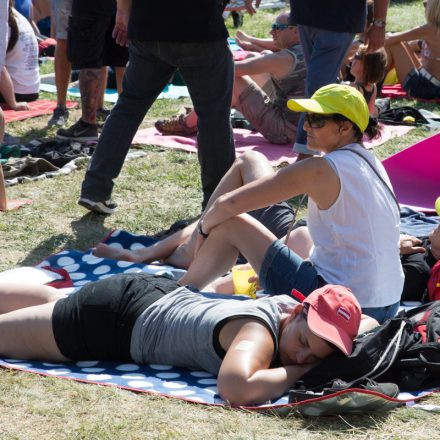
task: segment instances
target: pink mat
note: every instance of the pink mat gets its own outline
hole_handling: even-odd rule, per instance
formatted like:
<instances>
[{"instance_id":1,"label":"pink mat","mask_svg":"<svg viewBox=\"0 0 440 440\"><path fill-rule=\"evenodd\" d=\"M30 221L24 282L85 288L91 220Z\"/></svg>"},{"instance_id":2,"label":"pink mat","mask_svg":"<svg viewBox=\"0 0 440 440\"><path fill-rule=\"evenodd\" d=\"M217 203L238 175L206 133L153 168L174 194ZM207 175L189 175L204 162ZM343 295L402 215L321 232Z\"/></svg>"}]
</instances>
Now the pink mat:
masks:
<instances>
[{"instance_id":1,"label":"pink mat","mask_svg":"<svg viewBox=\"0 0 440 440\"><path fill-rule=\"evenodd\" d=\"M244 129L234 129L234 136L237 154L252 150L260 152L266 156L274 167L284 162L292 163L296 161L297 155L292 152L292 145L278 145L268 142L261 134ZM191 152L197 152L196 137L168 136L163 136L153 127L145 129L139 130L131 143L138 144L158 145L164 147L178 149ZM393 126L383 125L381 128L381 138L364 142L365 148L371 148L381 144L394 137L401 136L405 134L414 127L408 126Z\"/></svg>"},{"instance_id":2,"label":"pink mat","mask_svg":"<svg viewBox=\"0 0 440 440\"><path fill-rule=\"evenodd\" d=\"M414 210L432 213L435 212L434 205L436 198L440 196L440 133L436 134L413 145L389 157L382 162L388 173L398 200L400 204L408 206Z\"/></svg>"}]
</instances>

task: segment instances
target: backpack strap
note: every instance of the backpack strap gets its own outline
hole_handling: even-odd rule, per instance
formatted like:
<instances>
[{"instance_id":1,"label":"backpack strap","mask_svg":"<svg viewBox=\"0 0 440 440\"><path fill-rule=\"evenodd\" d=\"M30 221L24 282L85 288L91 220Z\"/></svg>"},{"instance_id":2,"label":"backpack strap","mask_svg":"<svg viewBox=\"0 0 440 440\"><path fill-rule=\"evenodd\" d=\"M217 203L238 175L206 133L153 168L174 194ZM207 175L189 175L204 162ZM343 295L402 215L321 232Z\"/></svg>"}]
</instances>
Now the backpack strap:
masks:
<instances>
[{"instance_id":1,"label":"backpack strap","mask_svg":"<svg viewBox=\"0 0 440 440\"><path fill-rule=\"evenodd\" d=\"M398 201L393 191L390 187L385 181L380 174L376 168L364 155L357 151L350 148L341 148L336 151L349 151L355 154L361 158L362 158L364 162L368 164L368 165L385 187L388 191L389 193L392 197L397 207L400 217L400 206Z\"/></svg>"}]
</instances>

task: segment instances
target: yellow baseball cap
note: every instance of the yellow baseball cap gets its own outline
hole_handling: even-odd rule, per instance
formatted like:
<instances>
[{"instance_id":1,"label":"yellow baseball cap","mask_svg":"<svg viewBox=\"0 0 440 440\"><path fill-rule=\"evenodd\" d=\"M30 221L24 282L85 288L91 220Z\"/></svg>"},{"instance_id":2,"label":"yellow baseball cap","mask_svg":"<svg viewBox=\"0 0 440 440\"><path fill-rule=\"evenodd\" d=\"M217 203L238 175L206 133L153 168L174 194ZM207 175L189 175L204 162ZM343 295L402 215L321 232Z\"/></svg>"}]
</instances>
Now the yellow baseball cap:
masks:
<instances>
[{"instance_id":1,"label":"yellow baseball cap","mask_svg":"<svg viewBox=\"0 0 440 440\"><path fill-rule=\"evenodd\" d=\"M369 110L364 96L357 90L353 87L347 85L335 84L330 84L320 88L314 93L310 99L289 99L287 105L290 110L297 112L306 112L322 114L341 114L358 126L363 134L368 125L369 121Z\"/></svg>"}]
</instances>

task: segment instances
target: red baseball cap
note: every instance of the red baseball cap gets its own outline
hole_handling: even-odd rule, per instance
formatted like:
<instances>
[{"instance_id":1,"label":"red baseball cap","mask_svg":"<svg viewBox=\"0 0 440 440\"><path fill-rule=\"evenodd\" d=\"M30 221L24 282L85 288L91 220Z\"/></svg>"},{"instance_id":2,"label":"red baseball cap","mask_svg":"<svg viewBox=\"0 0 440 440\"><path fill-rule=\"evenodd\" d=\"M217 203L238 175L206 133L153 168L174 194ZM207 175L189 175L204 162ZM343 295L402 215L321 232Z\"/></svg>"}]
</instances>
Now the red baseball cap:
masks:
<instances>
[{"instance_id":1,"label":"red baseball cap","mask_svg":"<svg viewBox=\"0 0 440 440\"><path fill-rule=\"evenodd\" d=\"M341 351L347 355L351 354L353 347L353 341L357 335L360 324L362 312L361 307L349 288L339 285L333 285L329 284L317 289L304 299L303 303L308 305L307 322L310 329L313 333L338 347Z\"/></svg>"}]
</instances>

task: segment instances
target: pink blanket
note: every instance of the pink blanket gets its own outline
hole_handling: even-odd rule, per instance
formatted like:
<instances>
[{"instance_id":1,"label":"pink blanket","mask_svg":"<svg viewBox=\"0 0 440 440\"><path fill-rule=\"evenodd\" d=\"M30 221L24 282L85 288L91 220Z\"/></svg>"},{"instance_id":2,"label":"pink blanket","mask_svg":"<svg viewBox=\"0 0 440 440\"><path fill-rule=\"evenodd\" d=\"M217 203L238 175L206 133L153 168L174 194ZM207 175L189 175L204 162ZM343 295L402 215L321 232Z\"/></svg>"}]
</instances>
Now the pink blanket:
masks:
<instances>
[{"instance_id":1,"label":"pink blanket","mask_svg":"<svg viewBox=\"0 0 440 440\"><path fill-rule=\"evenodd\" d=\"M434 213L434 205L436 198L440 196L440 133L436 134L413 145L389 157L382 162L391 180L395 193L400 204L408 206L418 211Z\"/></svg>"},{"instance_id":2,"label":"pink blanket","mask_svg":"<svg viewBox=\"0 0 440 440\"><path fill-rule=\"evenodd\" d=\"M265 155L272 165L276 166L284 162L291 163L295 162L297 155L292 152L292 145L279 145L273 144L266 140L261 134L244 129L234 129L234 136L237 154L252 150L260 152ZM158 145L164 147L178 149L191 152L197 152L196 137L168 136L163 136L153 127L138 131L133 140L134 144ZM364 141L365 148L372 148L385 142L394 137L401 136L405 134L414 127L408 126L393 126L383 125L381 128L381 137L371 141Z\"/></svg>"}]
</instances>

